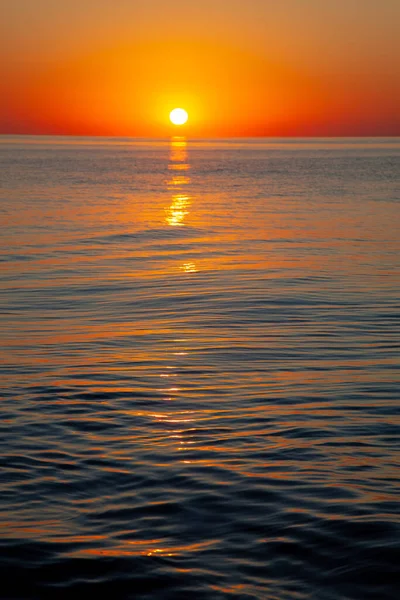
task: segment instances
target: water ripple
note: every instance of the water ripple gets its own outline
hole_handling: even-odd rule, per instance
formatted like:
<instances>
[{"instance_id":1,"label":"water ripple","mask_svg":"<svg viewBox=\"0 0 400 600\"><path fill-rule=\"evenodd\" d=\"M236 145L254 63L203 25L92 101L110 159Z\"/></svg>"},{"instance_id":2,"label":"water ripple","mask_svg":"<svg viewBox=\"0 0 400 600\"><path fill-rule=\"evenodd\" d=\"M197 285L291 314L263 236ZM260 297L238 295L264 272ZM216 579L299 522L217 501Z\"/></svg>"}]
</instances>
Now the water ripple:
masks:
<instances>
[{"instance_id":1,"label":"water ripple","mask_svg":"<svg viewBox=\"0 0 400 600\"><path fill-rule=\"evenodd\" d=\"M182 600L257 599L395 600L399 590L398 445L400 429L399 390L399 265L397 176L398 143L318 142L267 145L259 142L186 144L166 143L15 144L0 147L0 161L6 172L3 206L7 226L1 248L3 272L0 289L3 348L0 417L0 570L3 598L39 599L101 593L119 598Z\"/></svg>"}]
</instances>

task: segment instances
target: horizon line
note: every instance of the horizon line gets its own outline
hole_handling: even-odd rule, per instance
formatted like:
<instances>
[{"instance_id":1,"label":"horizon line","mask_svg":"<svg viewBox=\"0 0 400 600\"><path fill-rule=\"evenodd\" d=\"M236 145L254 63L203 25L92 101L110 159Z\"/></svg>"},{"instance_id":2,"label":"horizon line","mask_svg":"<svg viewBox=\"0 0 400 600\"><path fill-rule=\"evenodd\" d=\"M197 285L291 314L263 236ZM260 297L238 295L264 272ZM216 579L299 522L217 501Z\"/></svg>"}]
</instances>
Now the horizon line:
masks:
<instances>
[{"instance_id":1,"label":"horizon line","mask_svg":"<svg viewBox=\"0 0 400 600\"><path fill-rule=\"evenodd\" d=\"M247 136L243 135L231 136L205 136L200 137L196 136L192 137L184 135L173 134L166 136L143 136L121 135L109 134L111 135L95 134L76 134L54 133L0 133L0 137L37 137L50 138L54 137L63 138L89 138L112 139L152 140L156 141L172 139L176 137L194 141L209 140L227 140L262 139L276 140L281 139L377 139L385 139L400 138L400 133L380 135L369 135L365 134L351 135L273 135L257 135Z\"/></svg>"}]
</instances>

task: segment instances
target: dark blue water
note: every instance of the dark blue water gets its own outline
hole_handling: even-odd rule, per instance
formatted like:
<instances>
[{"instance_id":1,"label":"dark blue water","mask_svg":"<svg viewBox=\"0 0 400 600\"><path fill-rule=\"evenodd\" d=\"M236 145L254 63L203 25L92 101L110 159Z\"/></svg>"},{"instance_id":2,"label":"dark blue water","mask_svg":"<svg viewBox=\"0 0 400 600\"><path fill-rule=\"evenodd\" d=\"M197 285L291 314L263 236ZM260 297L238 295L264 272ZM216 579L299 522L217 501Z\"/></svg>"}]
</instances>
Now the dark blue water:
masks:
<instances>
[{"instance_id":1,"label":"dark blue water","mask_svg":"<svg viewBox=\"0 0 400 600\"><path fill-rule=\"evenodd\" d=\"M3 137L0 144L1 304L0 503L0 598L74 598L80 593L141 600L392 599L399 598L399 440L400 140L293 140L224 142L147 141Z\"/></svg>"}]
</instances>

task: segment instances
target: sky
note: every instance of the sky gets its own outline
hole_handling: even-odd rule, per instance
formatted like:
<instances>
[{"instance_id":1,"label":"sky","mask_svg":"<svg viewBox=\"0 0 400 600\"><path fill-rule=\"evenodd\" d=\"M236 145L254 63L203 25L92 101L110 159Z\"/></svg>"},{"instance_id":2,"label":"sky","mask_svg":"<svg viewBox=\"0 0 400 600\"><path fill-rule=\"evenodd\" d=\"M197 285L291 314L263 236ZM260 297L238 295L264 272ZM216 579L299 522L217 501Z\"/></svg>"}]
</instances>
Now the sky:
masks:
<instances>
[{"instance_id":1,"label":"sky","mask_svg":"<svg viewBox=\"0 0 400 600\"><path fill-rule=\"evenodd\" d=\"M400 135L400 0L67 0L2 0L0 34L0 133L163 137L174 132L168 116L174 107L186 108L190 120L180 132L192 137L291 136L377 136Z\"/></svg>"}]
</instances>

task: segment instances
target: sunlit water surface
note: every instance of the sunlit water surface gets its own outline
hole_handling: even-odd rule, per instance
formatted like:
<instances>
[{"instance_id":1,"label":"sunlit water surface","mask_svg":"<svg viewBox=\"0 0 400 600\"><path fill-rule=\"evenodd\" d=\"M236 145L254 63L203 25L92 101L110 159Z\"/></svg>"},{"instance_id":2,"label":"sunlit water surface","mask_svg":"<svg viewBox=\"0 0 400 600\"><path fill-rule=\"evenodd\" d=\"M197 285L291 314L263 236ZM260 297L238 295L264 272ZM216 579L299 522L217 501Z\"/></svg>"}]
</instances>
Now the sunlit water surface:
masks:
<instances>
[{"instance_id":1,"label":"sunlit water surface","mask_svg":"<svg viewBox=\"0 0 400 600\"><path fill-rule=\"evenodd\" d=\"M0 446L2 461L0 496L0 569L2 598L73 598L80 592L114 598L186 600L253 599L398 599L399 535L399 329L400 249L399 140L252 140L212 142L35 138L3 138L0 143L1 195L1 363Z\"/></svg>"}]
</instances>

